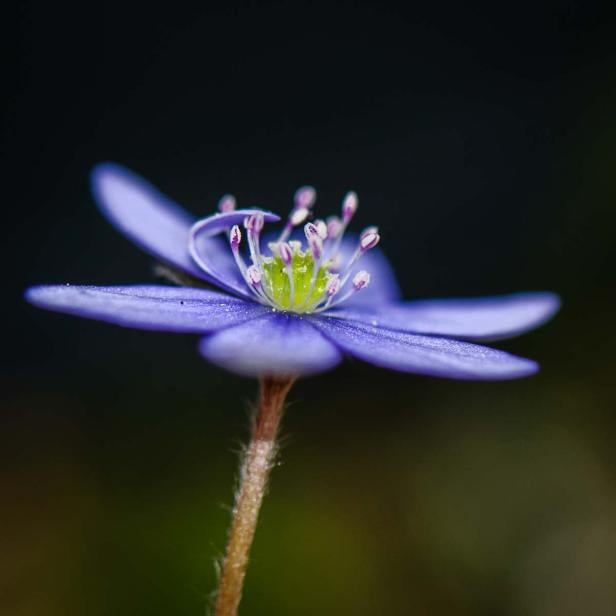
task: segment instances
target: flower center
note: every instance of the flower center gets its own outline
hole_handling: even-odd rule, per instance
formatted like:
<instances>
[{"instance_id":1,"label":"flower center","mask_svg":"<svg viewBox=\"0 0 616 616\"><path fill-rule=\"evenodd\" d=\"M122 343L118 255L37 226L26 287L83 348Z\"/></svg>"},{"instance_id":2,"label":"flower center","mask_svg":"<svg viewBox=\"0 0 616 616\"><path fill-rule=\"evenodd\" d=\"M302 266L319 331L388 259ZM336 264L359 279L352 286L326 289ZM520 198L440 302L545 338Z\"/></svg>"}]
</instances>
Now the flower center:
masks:
<instances>
[{"instance_id":1,"label":"flower center","mask_svg":"<svg viewBox=\"0 0 616 616\"><path fill-rule=\"evenodd\" d=\"M371 274L364 270L357 271L356 264L363 254L377 245L380 239L377 227L369 227L362 232L354 251L348 249L348 243L342 241L347 226L357 210L358 198L354 192L347 193L343 200L341 216L332 216L325 221L316 219L312 222L306 222L316 199L316 192L313 187L306 186L297 190L294 197L294 205L278 238L267 243L266 250L262 251L261 234L265 220L264 214L257 210L248 211L243 221L243 232L238 224L233 225L228 233L230 247L237 266L245 282L257 301L276 309L300 314L322 312L343 302L355 293L368 286ZM221 213L230 214L235 211L236 203L232 196L226 194L220 201L218 206ZM244 232L249 254L249 261L245 259L240 248ZM302 224L305 241L299 241L292 232ZM193 227L193 240L200 227L216 217L211 217ZM192 255L198 260L198 256L193 250Z\"/></svg>"}]
</instances>

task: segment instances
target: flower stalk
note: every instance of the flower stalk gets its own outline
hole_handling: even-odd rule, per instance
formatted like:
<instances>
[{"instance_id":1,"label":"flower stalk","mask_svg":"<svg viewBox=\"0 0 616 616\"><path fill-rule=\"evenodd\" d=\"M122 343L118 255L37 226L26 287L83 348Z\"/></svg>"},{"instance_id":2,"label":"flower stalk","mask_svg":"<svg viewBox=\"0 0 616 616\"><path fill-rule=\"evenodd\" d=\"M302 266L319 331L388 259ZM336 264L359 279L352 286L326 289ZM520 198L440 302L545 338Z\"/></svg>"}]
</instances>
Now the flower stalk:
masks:
<instances>
[{"instance_id":1,"label":"flower stalk","mask_svg":"<svg viewBox=\"0 0 616 616\"><path fill-rule=\"evenodd\" d=\"M251 547L263 498L266 492L267 482L277 451L277 435L284 410L285 400L288 392L295 381L295 377L284 377L272 378L268 377L260 379L259 398L253 421L250 440L243 459L226 551L222 565L215 603L215 616L235 616L238 610Z\"/></svg>"}]
</instances>

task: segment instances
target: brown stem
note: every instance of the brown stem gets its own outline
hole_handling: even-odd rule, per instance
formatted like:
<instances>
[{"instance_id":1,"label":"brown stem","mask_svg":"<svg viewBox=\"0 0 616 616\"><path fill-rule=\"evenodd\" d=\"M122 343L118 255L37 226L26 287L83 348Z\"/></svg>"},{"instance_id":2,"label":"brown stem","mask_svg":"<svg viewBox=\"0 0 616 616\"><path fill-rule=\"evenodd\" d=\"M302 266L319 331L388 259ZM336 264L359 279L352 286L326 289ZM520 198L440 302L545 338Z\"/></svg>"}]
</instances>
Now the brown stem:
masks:
<instances>
[{"instance_id":1,"label":"brown stem","mask_svg":"<svg viewBox=\"0 0 616 616\"><path fill-rule=\"evenodd\" d=\"M252 427L251 438L243 460L226 552L222 567L216 598L215 616L235 616L241 599L243 583L247 567L250 548L253 540L259 512L266 488L268 478L277 449L276 439L284 408L285 398L294 381L294 376L283 378L263 378L260 382L259 401Z\"/></svg>"}]
</instances>

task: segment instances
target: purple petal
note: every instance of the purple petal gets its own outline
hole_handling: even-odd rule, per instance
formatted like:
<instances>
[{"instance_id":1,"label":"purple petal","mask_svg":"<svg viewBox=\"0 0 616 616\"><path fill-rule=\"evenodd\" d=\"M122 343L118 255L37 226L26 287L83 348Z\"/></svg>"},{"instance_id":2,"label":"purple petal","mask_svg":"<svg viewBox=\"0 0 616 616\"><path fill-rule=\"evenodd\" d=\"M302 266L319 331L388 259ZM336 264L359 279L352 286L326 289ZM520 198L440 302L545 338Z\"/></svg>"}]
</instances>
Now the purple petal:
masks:
<instances>
[{"instance_id":1,"label":"purple petal","mask_svg":"<svg viewBox=\"0 0 616 616\"><path fill-rule=\"evenodd\" d=\"M511 355L505 352L474 344L446 338L417 335L378 328L368 324L327 317L314 318L315 325L331 340L348 353L363 360L378 366L395 370L449 378L476 380L495 380L516 378L530 375L538 370L536 362Z\"/></svg>"},{"instance_id":2,"label":"purple petal","mask_svg":"<svg viewBox=\"0 0 616 616\"><path fill-rule=\"evenodd\" d=\"M510 337L539 326L551 318L560 307L560 301L557 295L548 292L515 293L507 296L467 299L425 300L391 304L371 309L347 310L343 308L332 315L394 330L481 340L492 340Z\"/></svg>"},{"instance_id":3,"label":"purple petal","mask_svg":"<svg viewBox=\"0 0 616 616\"><path fill-rule=\"evenodd\" d=\"M262 315L269 310L258 304L209 290L183 287L151 286L142 285L97 287L93 286L50 285L33 287L26 291L26 300L39 307L134 328L185 333L206 333L237 324Z\"/></svg>"},{"instance_id":4,"label":"purple petal","mask_svg":"<svg viewBox=\"0 0 616 616\"><path fill-rule=\"evenodd\" d=\"M189 234L189 252L193 260L200 268L204 272L224 288L241 296L251 297L248 291L247 285L234 261L230 247L226 245L226 253L222 259L218 249L210 250L209 246L213 241L215 247L220 240L214 236L217 234L226 231L236 224L241 225L246 217L258 212L263 215L265 222L276 222L281 218L272 213L254 209L245 209L226 213L217 213L194 224L191 228Z\"/></svg>"},{"instance_id":5,"label":"purple petal","mask_svg":"<svg viewBox=\"0 0 616 616\"><path fill-rule=\"evenodd\" d=\"M264 376L303 375L321 372L332 368L341 361L341 355L337 348L327 340L306 319L286 313L272 313L267 316L224 330L202 340L200 350L205 357L220 366L238 374L246 376Z\"/></svg>"},{"instance_id":6,"label":"purple petal","mask_svg":"<svg viewBox=\"0 0 616 616\"><path fill-rule=\"evenodd\" d=\"M217 284L217 280L201 270L193 261L188 251L189 230L195 221L193 217L161 193L147 181L123 167L113 163L102 163L93 168L91 179L92 191L101 211L115 227L151 255L200 279ZM230 264L236 269L226 244L223 239L217 238L208 242L207 250L211 259L219 261L221 270Z\"/></svg>"},{"instance_id":7,"label":"purple petal","mask_svg":"<svg viewBox=\"0 0 616 616\"><path fill-rule=\"evenodd\" d=\"M143 179L121 166L111 163L104 163L96 166L92 173L92 190L99 207L112 224L150 254L182 269L195 276L202 277L200 271L192 261L188 252L188 233L194 221L193 217Z\"/></svg>"},{"instance_id":8,"label":"purple petal","mask_svg":"<svg viewBox=\"0 0 616 616\"><path fill-rule=\"evenodd\" d=\"M393 270L387 258L381 250L377 248L371 250L364 254L351 270L352 274L350 280L358 271L367 270L371 276L370 284L359 292L355 293L345 302L345 306L367 306L396 301L400 296L400 290ZM359 239L352 234L346 234L340 246L340 253L343 264L350 259L357 247Z\"/></svg>"}]
</instances>

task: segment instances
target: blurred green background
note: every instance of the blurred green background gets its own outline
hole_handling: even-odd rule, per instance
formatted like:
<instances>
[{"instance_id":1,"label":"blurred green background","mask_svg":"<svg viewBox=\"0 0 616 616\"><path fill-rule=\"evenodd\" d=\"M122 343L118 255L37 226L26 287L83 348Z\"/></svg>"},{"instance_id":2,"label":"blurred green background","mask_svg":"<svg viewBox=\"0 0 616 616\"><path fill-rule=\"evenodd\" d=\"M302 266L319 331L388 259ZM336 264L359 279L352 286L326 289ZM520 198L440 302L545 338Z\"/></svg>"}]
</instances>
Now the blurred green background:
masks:
<instances>
[{"instance_id":1,"label":"blurred green background","mask_svg":"<svg viewBox=\"0 0 616 616\"><path fill-rule=\"evenodd\" d=\"M241 201L285 211L295 187L310 181L320 190L319 213L332 212L349 187L361 195L357 225L378 224L406 297L484 295L545 288L561 293L565 307L552 324L499 347L539 360L543 371L532 379L503 383L461 383L390 373L350 361L332 373L301 381L290 395L280 467L275 469L259 527L242 606L243 614L372 614L597 616L616 614L616 438L614 334L614 206L616 195L616 19L607 4L565 2L499 4L338 2L289 5L272 2L95 6L19 2L10 6L5 75L10 88L3 115L5 333L0 388L0 613L9 616L203 615L216 580L214 561L223 552L240 446L247 434L248 410L257 386L205 364L196 353L196 338L131 331L38 311L20 300L28 283L124 283L154 280L151 261L112 229L96 211L88 192L87 171L99 160L114 159L137 170L198 215L210 212L221 193L234 191Z\"/></svg>"}]
</instances>

